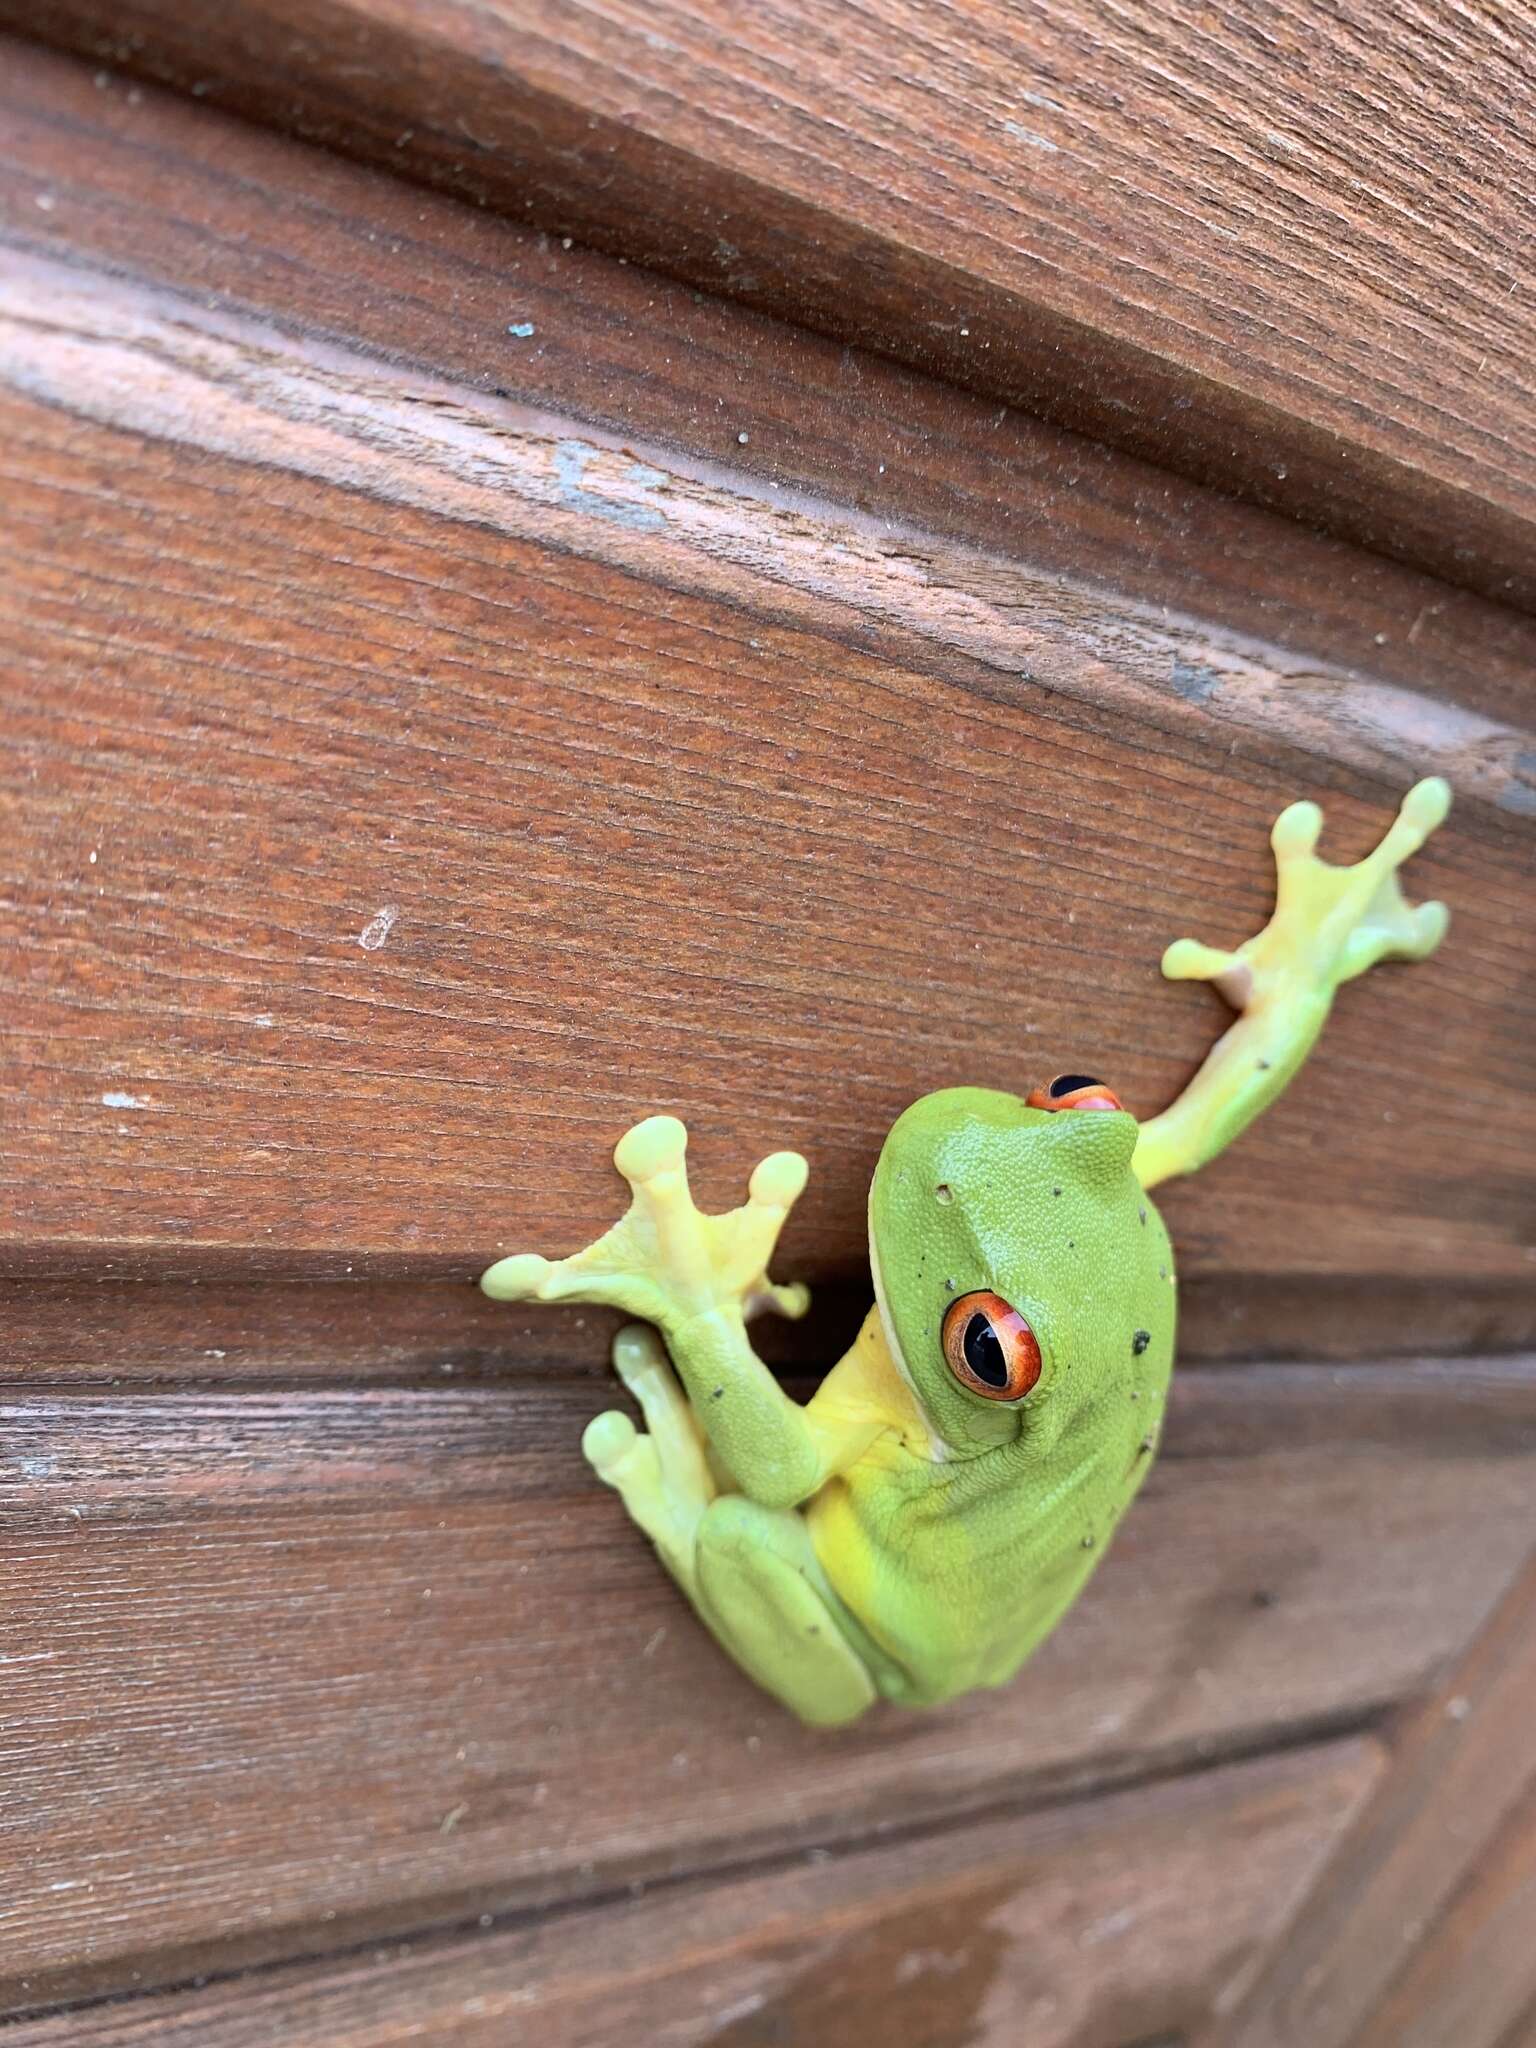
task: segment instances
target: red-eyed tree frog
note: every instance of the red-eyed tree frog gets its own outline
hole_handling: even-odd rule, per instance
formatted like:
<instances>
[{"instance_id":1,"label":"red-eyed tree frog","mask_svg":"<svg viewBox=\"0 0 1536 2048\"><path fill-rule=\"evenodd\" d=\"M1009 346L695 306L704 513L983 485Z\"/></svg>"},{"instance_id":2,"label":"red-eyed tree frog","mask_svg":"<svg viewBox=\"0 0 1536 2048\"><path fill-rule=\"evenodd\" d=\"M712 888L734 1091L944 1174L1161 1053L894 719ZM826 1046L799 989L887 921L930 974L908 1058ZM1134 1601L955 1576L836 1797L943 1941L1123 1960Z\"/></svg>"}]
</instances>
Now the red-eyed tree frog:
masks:
<instances>
[{"instance_id":1,"label":"red-eyed tree frog","mask_svg":"<svg viewBox=\"0 0 1536 2048\"><path fill-rule=\"evenodd\" d=\"M602 1302L645 1320L618 1331L613 1360L647 1427L612 1409L588 1424L582 1446L720 1644L756 1682L811 1725L846 1724L880 1698L920 1706L1007 1681L1077 1599L1154 1460L1174 1352L1176 1279L1168 1235L1147 1191L1212 1160L1288 1085L1317 1039L1339 986L1384 958L1426 958L1445 934L1445 907L1405 903L1396 870L1446 816L1451 792L1434 778L1414 787L1380 846L1354 867L1336 868L1315 857L1322 815L1314 803L1293 803L1273 826L1278 905L1266 929L1230 953L1182 939L1163 956L1165 976L1211 980L1240 1015L1172 1106L1141 1125L1094 1076L1066 1074L1024 1096L959 1086L922 1097L896 1120L879 1155L868 1200L875 1304L854 1343L804 1407L789 1398L752 1350L746 1323L757 1310L803 1314L807 1290L769 1281L768 1260L808 1171L799 1154L776 1152L752 1172L746 1205L722 1216L699 1213L688 1191L683 1123L654 1115L625 1133L613 1157L633 1196L628 1213L593 1245L556 1263L530 1253L499 1260L480 1282L494 1299Z\"/></svg>"}]
</instances>

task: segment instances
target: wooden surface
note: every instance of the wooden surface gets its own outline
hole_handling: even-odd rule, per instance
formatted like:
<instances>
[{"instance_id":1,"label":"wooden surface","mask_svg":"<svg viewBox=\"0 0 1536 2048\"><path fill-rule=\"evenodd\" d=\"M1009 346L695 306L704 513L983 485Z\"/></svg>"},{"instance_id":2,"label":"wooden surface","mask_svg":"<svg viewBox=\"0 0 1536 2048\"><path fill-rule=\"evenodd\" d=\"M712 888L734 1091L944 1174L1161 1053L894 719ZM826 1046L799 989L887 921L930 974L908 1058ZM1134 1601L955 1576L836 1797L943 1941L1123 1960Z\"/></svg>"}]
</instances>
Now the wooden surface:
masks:
<instances>
[{"instance_id":1,"label":"wooden surface","mask_svg":"<svg viewBox=\"0 0 1536 2048\"><path fill-rule=\"evenodd\" d=\"M570 234L920 366L1464 583L1531 603L1536 420L1530 371L1531 14L1525 5L1273 10L1256 0L1125 9L1085 0L944 10L897 1L779 0L749 10L593 0L263 0L193 12L165 0L6 0L11 23L447 187L556 233Z\"/></svg>"},{"instance_id":2,"label":"wooden surface","mask_svg":"<svg viewBox=\"0 0 1536 2048\"><path fill-rule=\"evenodd\" d=\"M1516 2033L1529 2040L1532 1998L1536 1996L1536 1964L1529 1935L1536 1918L1536 1789L1527 1781L1525 1793L1507 1807L1500 1829L1484 1844L1484 1861L1464 1891L1453 1901L1440 1924L1420 1937L1400 1977L1359 2034L1359 2048L1501 2048ZM1529 1694L1520 1733L1529 1747Z\"/></svg>"},{"instance_id":3,"label":"wooden surface","mask_svg":"<svg viewBox=\"0 0 1536 2048\"><path fill-rule=\"evenodd\" d=\"M513 1375L499 1388L45 1395L39 1388L0 1407L0 1503L10 1537L2 2004L179 1979L190 1972L553 1902L619 1894L628 1883L968 1816L1082 1782L1106 1783L1356 1722L1418 1689L1476 1625L1528 1545L1536 1455L1536 1364L1188 1371L1179 1383L1163 1458L1090 1594L1017 1685L925 1717L886 1709L851 1734L806 1734L724 1664L576 1448L599 1397L589 1385Z\"/></svg>"},{"instance_id":4,"label":"wooden surface","mask_svg":"<svg viewBox=\"0 0 1536 2048\"><path fill-rule=\"evenodd\" d=\"M1466 599L1440 693L1314 653L1303 598L1327 572L1314 541L1274 568L1245 634L1171 610L1188 589L1114 511L1099 559L1130 559L1136 598L1073 583L986 533L962 459L934 435L931 479L878 522L830 494L864 431L817 382L827 365L774 341L785 411L805 384L797 493L686 448L681 394L665 446L548 406L602 388L610 420L645 408L637 306L609 303L623 269L546 247L548 291L585 289L623 340L503 399L482 387L490 328L448 324L449 374L423 366L433 328L376 289L337 293L338 267L383 180L304 159L259 136L224 170L220 247L239 248L240 296L209 303L207 238L153 212L123 245L134 175L180 181L231 132L210 113L175 114L49 64L21 76L0 371L6 379L10 812L3 830L14 895L5 1259L28 1274L454 1282L467 1343L488 1328L467 1283L504 1246L573 1244L608 1218L610 1143L640 1108L687 1112L705 1195L730 1200L757 1150L798 1143L813 1159L812 1188L786 1243L785 1269L858 1291L864 1180L889 1117L922 1088L960 1077L1014 1083L1086 1059L1149 1107L1176 1090L1220 1023L1214 998L1159 983L1156 954L1179 931L1235 938L1268 911L1267 822L1292 794L1328 797L1340 853L1361 849L1413 773L1446 768L1465 797L1412 880L1454 904L1455 934L1438 961L1349 990L1309 1085L1206 1180L1170 1194L1198 1352L1331 1348L1401 1349L1529 1334L1529 787L1520 685L1526 629ZM409 272L422 306L453 305L467 261L452 207L413 195ZM481 221L473 277L534 259L530 243ZM1170 518L1175 554L1218 553L1214 506ZM1351 1136L1312 1186L1302 1168L1346 1122ZM915 523L946 492L962 540ZM411 329L410 359L380 359L390 323ZM1444 585L1419 588L1403 641ZM601 1363L596 1320L575 1352Z\"/></svg>"},{"instance_id":5,"label":"wooden surface","mask_svg":"<svg viewBox=\"0 0 1536 2048\"><path fill-rule=\"evenodd\" d=\"M729 482L740 509L766 494L801 517L778 520L752 560L785 589L805 580L804 551L833 506L839 551L821 550L821 572L853 593L870 629L889 616L940 637L968 627L975 651L1006 675L1046 662L1051 615L1077 652L1042 671L1055 690L1106 692L1135 719L1165 728L1187 702L1250 747L1256 732L1364 766L1412 763L1421 728L1462 749L1457 774L1529 808L1533 774L1499 724L1526 725L1536 626L1529 617L1314 533L928 377L669 283L663 278L216 117L206 109L10 42L0 67L0 202L12 239L184 289L206 304L275 320L288 332L323 337L668 451ZM1450 731L1435 709L1445 699L1492 722ZM938 614L918 599L928 578L951 595ZM1206 628L1199 652L1177 638L1192 617Z\"/></svg>"},{"instance_id":6,"label":"wooden surface","mask_svg":"<svg viewBox=\"0 0 1536 2048\"><path fill-rule=\"evenodd\" d=\"M1468 1646L1530 1548L1536 1437L1531 1171L1532 618L1486 596L1524 443L1503 302L1431 288L1414 263L1486 283L1454 149L1390 276L1419 292L1412 341L1358 366L1387 243L1332 274L1335 346L1299 353L1315 304L1232 369L1182 300L1177 348L1098 310L1098 345L1058 359L1136 417L1110 448L996 402L925 322L933 212L905 206L901 263L845 291L847 318L903 364L131 82L177 24L144 0L101 69L12 43L0 49L0 1378L0 2007L15 2042L362 2048L400 2041L725 2042L732 2048L1011 2045L1027 2011L1031 2048L1197 2048L1210 2016L1302 1967L1369 2048L1532 2048L1524 1967L1533 1839L1516 1770L1523 1623ZM923 1087L1098 1066L1143 1110L1178 1088L1226 1013L1154 971L1169 936L1235 940L1268 913L1267 824L1289 797L1319 796L1340 857L1367 846L1411 778L1438 768L1458 786L1453 819L1409 877L1455 913L1442 957L1348 990L1305 1086L1208 1177L1171 1191L1186 1362L1163 1461L1086 1602L1015 1687L928 1717L883 1712L845 1738L799 1732L714 1653L575 1447L609 1389L604 1316L496 1309L471 1284L500 1249L569 1247L612 1216L611 1142L644 1109L688 1115L700 1194L723 1205L762 1149L798 1143L814 1169L781 1262L817 1285L812 1319L764 1338L792 1376L833 1357L868 1303L862 1192L889 1117ZM470 15L398 2L391 69L368 40L386 14L320 3L284 39L240 43L284 126L456 79L510 106L501 16L476 14L473 71L442 68ZM1192 482L1230 402L1246 449L1311 448L1342 364L1357 411L1286 501L1410 555L1467 545L1453 585ZM617 114L592 111L561 174L650 249L627 140L600 195L591 150L681 114L653 91ZM1123 214L1211 309L1235 296L1258 240L1202 274L1168 216L1129 184ZM1204 143L1153 150L1143 57L1164 29L1119 27L1124 120L1173 194ZM818 318L786 210L809 159L785 150L761 230L782 236L780 282L729 290ZM513 162L426 125L390 165L460 183ZM686 21L647 17L716 124L757 73L714 89ZM1398 1741L1398 1721L1464 1656L1465 1728ZM252 5L206 18L204 101L235 89L214 60L271 17ZM1303 1904L1320 1867L1379 1785L1336 1870L1361 1872L1361 1902ZM1205 37L1241 68L1230 20L1189 31L1167 88L1187 101ZM1315 72L1341 167L1374 143L1329 100L1337 41ZM812 217L835 236L880 233L828 176ZM1021 351L1043 347L1049 308L998 277ZM1356 196L1377 225L1417 188L1407 127L1391 186ZM555 81L527 132L547 162L575 85ZM839 33L935 36L948 22L843 14ZM1478 115L1497 115L1493 58L1461 73ZM1160 413L1142 374L1183 378L1197 404ZM1469 1835L1437 1861L1443 1777ZM1470 418L1463 327L1493 359ZM84 3L28 17L54 37L90 27ZM1343 233L1320 203L1299 219L1315 251ZM1043 179L1026 201L1067 221L1067 188ZM1434 362L1443 406L1430 422L1413 368ZM867 100L907 147L882 73ZM1000 246L979 206L967 263ZM899 334L869 323L899 287Z\"/></svg>"},{"instance_id":7,"label":"wooden surface","mask_svg":"<svg viewBox=\"0 0 1536 2048\"><path fill-rule=\"evenodd\" d=\"M940 1835L762 1866L713 1885L665 1885L619 1903L446 1939L372 1949L314 1966L276 1968L166 1996L81 2008L7 2029L8 2048L247 2048L321 2040L335 2048L498 2048L525 2038L553 2048L704 2048L860 2048L870 2037L995 2048L1113 2048L1200 2020L1221 1980L1272 1936L1380 1769L1381 1750L1369 1739L1334 1743Z\"/></svg>"},{"instance_id":8,"label":"wooden surface","mask_svg":"<svg viewBox=\"0 0 1536 2048\"><path fill-rule=\"evenodd\" d=\"M1378 1794L1308 1900L1303 1917L1222 2035L1221 2048L1502 2048L1536 1996L1536 1807L1536 1563L1532 1559L1473 1648L1407 1727Z\"/></svg>"},{"instance_id":9,"label":"wooden surface","mask_svg":"<svg viewBox=\"0 0 1536 2048\"><path fill-rule=\"evenodd\" d=\"M705 1198L722 1205L762 1150L800 1145L816 1175L783 1264L821 1278L862 1260L864 1178L891 1116L924 1088L959 1078L1018 1084L1073 1062L1111 1074L1134 1105L1166 1100L1213 1034L1213 999L1160 985L1152 961L1171 932L1235 938L1268 914L1267 822L1282 798L1321 785L1306 755L1283 788L1218 745L1084 731L1085 710L1032 683L1001 704L937 675L893 632L870 651L569 552L587 521L503 463L494 490L452 459L466 429L341 445L310 418L334 371L279 352L250 400L248 345L224 346L194 306L126 313L119 291L34 268L32 312L0 334L0 366L53 403L7 402L12 786L7 849L17 879L7 1162L11 1264L113 1267L471 1275L502 1248L583 1242L614 1205L608 1148L638 1110L674 1106L690 1115ZM1169 1204L1192 1273L1390 1272L1409 1237L1416 1276L1497 1289L1525 1273L1529 1110L1520 905L1530 900L1529 830L1473 802L1415 876L1455 904L1459 929L1438 961L1349 992L1318 1074L1237 1157ZM1359 850L1385 821L1384 790L1337 800L1340 850ZM1348 1116L1352 1138L1313 1185L1303 1163ZM80 418L117 407L176 442ZM544 430L531 464L559 463L563 436ZM373 410L385 414L381 374L356 362ZM315 444L354 489L314 479ZM264 467L185 445L226 439ZM152 337L94 345L149 316Z\"/></svg>"}]
</instances>

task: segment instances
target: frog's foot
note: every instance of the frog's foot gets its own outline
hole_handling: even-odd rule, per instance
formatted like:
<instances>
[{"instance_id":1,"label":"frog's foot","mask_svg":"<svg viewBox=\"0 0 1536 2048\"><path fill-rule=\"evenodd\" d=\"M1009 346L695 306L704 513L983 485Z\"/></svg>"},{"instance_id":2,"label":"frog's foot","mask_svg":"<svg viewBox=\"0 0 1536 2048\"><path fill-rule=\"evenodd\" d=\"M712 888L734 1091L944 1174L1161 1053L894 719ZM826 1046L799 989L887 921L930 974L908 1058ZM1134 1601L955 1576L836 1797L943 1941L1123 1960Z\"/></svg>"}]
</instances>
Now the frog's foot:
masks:
<instances>
[{"instance_id":1,"label":"frog's foot","mask_svg":"<svg viewBox=\"0 0 1536 2048\"><path fill-rule=\"evenodd\" d=\"M1434 951L1447 929L1448 913L1439 902L1412 907L1403 898L1396 871L1443 820L1451 803L1448 785L1434 777L1419 783L1404 799L1398 817L1375 850L1353 866L1336 868L1315 856L1323 816L1315 803L1294 803L1278 818L1271 833L1278 874L1276 912L1263 930L1230 953L1185 939L1167 948L1162 970L1169 978L1211 980L1240 1015L1172 1106L1141 1126L1133 1166L1143 1188L1197 1169L1220 1154L1287 1086L1323 1029L1337 987L1386 957L1421 959Z\"/></svg>"},{"instance_id":2,"label":"frog's foot","mask_svg":"<svg viewBox=\"0 0 1536 2048\"><path fill-rule=\"evenodd\" d=\"M598 1476L620 1493L629 1514L651 1540L672 1575L692 1598L695 1591L695 1556L699 1521L717 1494L701 1432L656 1333L643 1325L629 1325L619 1331L614 1342L614 1367L641 1407L648 1430L640 1433L627 1415L613 1409L596 1416L583 1434L582 1451Z\"/></svg>"},{"instance_id":3,"label":"frog's foot","mask_svg":"<svg viewBox=\"0 0 1536 2048\"><path fill-rule=\"evenodd\" d=\"M639 1404L657 1453L662 1479L672 1497L707 1506L718 1490L708 1456L705 1436L656 1331L645 1324L628 1324L613 1339L613 1360L616 1372Z\"/></svg>"},{"instance_id":4,"label":"frog's foot","mask_svg":"<svg viewBox=\"0 0 1536 2048\"><path fill-rule=\"evenodd\" d=\"M633 1190L630 1210L604 1236L571 1257L554 1262L530 1253L499 1260L481 1276L482 1289L496 1299L582 1300L615 1305L666 1328L723 1310L743 1319L768 1306L791 1318L803 1314L810 1298L807 1288L770 1283L766 1268L787 1213L804 1186L807 1168L800 1155L783 1151L762 1160L751 1176L747 1203L723 1215L704 1215L693 1204L686 1173L686 1129L674 1116L654 1116L633 1127L616 1146L614 1162Z\"/></svg>"},{"instance_id":5,"label":"frog's foot","mask_svg":"<svg viewBox=\"0 0 1536 2048\"><path fill-rule=\"evenodd\" d=\"M1315 997L1328 1001L1337 987L1385 958L1423 959L1435 950L1449 925L1446 907L1435 901L1412 908L1404 899L1396 872L1447 816L1452 792L1442 779L1421 780L1404 798L1396 821L1373 852L1351 867L1337 867L1317 858L1315 849L1324 821L1314 802L1293 803L1277 820L1270 835L1277 866L1277 908L1265 929L1231 953L1186 939L1169 946L1161 964L1167 978L1211 980L1235 1008L1249 1012L1271 1001Z\"/></svg>"}]
</instances>

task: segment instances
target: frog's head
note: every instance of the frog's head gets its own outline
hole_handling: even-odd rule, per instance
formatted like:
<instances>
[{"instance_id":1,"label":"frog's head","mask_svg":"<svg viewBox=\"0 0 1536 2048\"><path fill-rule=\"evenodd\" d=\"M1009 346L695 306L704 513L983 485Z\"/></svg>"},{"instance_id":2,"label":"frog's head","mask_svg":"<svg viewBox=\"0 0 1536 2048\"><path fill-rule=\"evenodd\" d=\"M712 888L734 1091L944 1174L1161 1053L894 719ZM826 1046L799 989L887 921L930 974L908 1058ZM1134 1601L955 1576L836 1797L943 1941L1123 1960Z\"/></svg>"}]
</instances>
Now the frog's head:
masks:
<instances>
[{"instance_id":1,"label":"frog's head","mask_svg":"<svg viewBox=\"0 0 1536 2048\"><path fill-rule=\"evenodd\" d=\"M1171 1356L1174 1310L1166 1234L1130 1169L1139 1127L1102 1082L1068 1074L1024 1100L1001 1092L957 1087L923 1097L896 1120L881 1151L869 1197L871 1259L882 1318L893 1354L941 1439L962 1452L1017 1438L1052 1443L1121 1386L1142 1354L1156 1348L1147 1365Z\"/></svg>"}]
</instances>

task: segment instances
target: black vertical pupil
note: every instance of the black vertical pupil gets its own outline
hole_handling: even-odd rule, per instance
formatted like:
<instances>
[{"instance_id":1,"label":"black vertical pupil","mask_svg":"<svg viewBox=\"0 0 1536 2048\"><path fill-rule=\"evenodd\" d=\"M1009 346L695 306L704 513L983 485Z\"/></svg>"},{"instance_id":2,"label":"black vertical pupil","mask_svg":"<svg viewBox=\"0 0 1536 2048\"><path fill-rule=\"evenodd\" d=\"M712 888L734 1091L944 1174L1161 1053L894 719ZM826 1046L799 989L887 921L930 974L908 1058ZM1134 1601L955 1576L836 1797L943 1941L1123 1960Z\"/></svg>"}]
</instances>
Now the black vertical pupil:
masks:
<instances>
[{"instance_id":1,"label":"black vertical pupil","mask_svg":"<svg viewBox=\"0 0 1536 2048\"><path fill-rule=\"evenodd\" d=\"M1053 1100L1084 1088L1104 1085L1095 1077L1078 1074L1067 1074L1056 1077L1049 1085L1048 1093Z\"/></svg>"},{"instance_id":2,"label":"black vertical pupil","mask_svg":"<svg viewBox=\"0 0 1536 2048\"><path fill-rule=\"evenodd\" d=\"M976 1378L988 1386L1001 1389L1008 1385L1008 1368L1003 1346L989 1318L978 1311L968 1322L963 1339L963 1354L967 1365Z\"/></svg>"}]
</instances>

